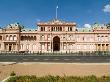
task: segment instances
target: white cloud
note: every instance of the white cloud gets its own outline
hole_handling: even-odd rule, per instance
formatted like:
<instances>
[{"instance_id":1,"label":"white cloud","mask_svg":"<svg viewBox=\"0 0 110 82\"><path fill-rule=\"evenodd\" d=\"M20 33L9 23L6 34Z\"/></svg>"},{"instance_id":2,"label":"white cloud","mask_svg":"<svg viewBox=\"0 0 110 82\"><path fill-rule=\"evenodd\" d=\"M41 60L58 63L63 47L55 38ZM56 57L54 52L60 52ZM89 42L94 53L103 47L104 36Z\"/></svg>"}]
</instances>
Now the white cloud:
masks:
<instances>
[{"instance_id":1,"label":"white cloud","mask_svg":"<svg viewBox=\"0 0 110 82\"><path fill-rule=\"evenodd\" d=\"M91 25L89 24L84 24L84 27L87 28L91 28Z\"/></svg>"},{"instance_id":2,"label":"white cloud","mask_svg":"<svg viewBox=\"0 0 110 82\"><path fill-rule=\"evenodd\" d=\"M110 4L106 4L108 5L105 5L103 11L106 12L110 12Z\"/></svg>"}]
</instances>

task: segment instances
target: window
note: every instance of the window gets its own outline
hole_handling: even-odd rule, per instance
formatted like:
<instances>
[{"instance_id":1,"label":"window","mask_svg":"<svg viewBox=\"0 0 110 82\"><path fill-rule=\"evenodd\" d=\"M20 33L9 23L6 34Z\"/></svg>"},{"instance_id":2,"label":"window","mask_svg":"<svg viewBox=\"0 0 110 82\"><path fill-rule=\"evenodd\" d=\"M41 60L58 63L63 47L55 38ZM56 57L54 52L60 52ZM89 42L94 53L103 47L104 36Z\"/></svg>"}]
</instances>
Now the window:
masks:
<instances>
[{"instance_id":1,"label":"window","mask_svg":"<svg viewBox=\"0 0 110 82\"><path fill-rule=\"evenodd\" d=\"M13 40L13 36L11 34L10 36L10 40Z\"/></svg>"},{"instance_id":2,"label":"window","mask_svg":"<svg viewBox=\"0 0 110 82\"><path fill-rule=\"evenodd\" d=\"M50 40L50 35L47 35L48 40Z\"/></svg>"},{"instance_id":3,"label":"window","mask_svg":"<svg viewBox=\"0 0 110 82\"><path fill-rule=\"evenodd\" d=\"M32 49L35 50L36 49L36 45L34 44L33 43Z\"/></svg>"},{"instance_id":4,"label":"window","mask_svg":"<svg viewBox=\"0 0 110 82\"><path fill-rule=\"evenodd\" d=\"M68 27L68 31L72 31L72 27Z\"/></svg>"},{"instance_id":5,"label":"window","mask_svg":"<svg viewBox=\"0 0 110 82\"><path fill-rule=\"evenodd\" d=\"M34 36L34 42L36 40L36 36Z\"/></svg>"},{"instance_id":6,"label":"window","mask_svg":"<svg viewBox=\"0 0 110 82\"><path fill-rule=\"evenodd\" d=\"M63 47L64 47L65 50L66 48L66 44L65 43Z\"/></svg>"},{"instance_id":7,"label":"window","mask_svg":"<svg viewBox=\"0 0 110 82\"><path fill-rule=\"evenodd\" d=\"M29 49L29 44L27 44L26 47L26 49Z\"/></svg>"},{"instance_id":8,"label":"window","mask_svg":"<svg viewBox=\"0 0 110 82\"><path fill-rule=\"evenodd\" d=\"M45 27L41 27L41 31L45 31Z\"/></svg>"},{"instance_id":9,"label":"window","mask_svg":"<svg viewBox=\"0 0 110 82\"><path fill-rule=\"evenodd\" d=\"M20 47L21 51L23 48L23 44L21 44Z\"/></svg>"},{"instance_id":10,"label":"window","mask_svg":"<svg viewBox=\"0 0 110 82\"><path fill-rule=\"evenodd\" d=\"M52 26L51 31L53 31L53 27Z\"/></svg>"},{"instance_id":11,"label":"window","mask_svg":"<svg viewBox=\"0 0 110 82\"><path fill-rule=\"evenodd\" d=\"M97 36L98 41L102 41L101 40L100 36Z\"/></svg>"},{"instance_id":12,"label":"window","mask_svg":"<svg viewBox=\"0 0 110 82\"><path fill-rule=\"evenodd\" d=\"M41 31L43 31L43 27L41 27Z\"/></svg>"},{"instance_id":13,"label":"window","mask_svg":"<svg viewBox=\"0 0 110 82\"><path fill-rule=\"evenodd\" d=\"M85 40L84 36L83 38L83 42Z\"/></svg>"},{"instance_id":14,"label":"window","mask_svg":"<svg viewBox=\"0 0 110 82\"><path fill-rule=\"evenodd\" d=\"M108 36L105 36L105 41L108 41Z\"/></svg>"},{"instance_id":15,"label":"window","mask_svg":"<svg viewBox=\"0 0 110 82\"><path fill-rule=\"evenodd\" d=\"M42 49L45 49L45 45L43 43L42 45Z\"/></svg>"},{"instance_id":16,"label":"window","mask_svg":"<svg viewBox=\"0 0 110 82\"><path fill-rule=\"evenodd\" d=\"M71 35L69 35L68 38L68 40L71 40Z\"/></svg>"},{"instance_id":17,"label":"window","mask_svg":"<svg viewBox=\"0 0 110 82\"><path fill-rule=\"evenodd\" d=\"M2 36L0 36L0 40L2 40Z\"/></svg>"},{"instance_id":18,"label":"window","mask_svg":"<svg viewBox=\"0 0 110 82\"><path fill-rule=\"evenodd\" d=\"M69 32L69 28L68 26L68 30Z\"/></svg>"},{"instance_id":19,"label":"window","mask_svg":"<svg viewBox=\"0 0 110 82\"><path fill-rule=\"evenodd\" d=\"M44 35L41 35L40 40L44 40L45 36L44 38Z\"/></svg>"},{"instance_id":20,"label":"window","mask_svg":"<svg viewBox=\"0 0 110 82\"><path fill-rule=\"evenodd\" d=\"M14 40L18 40L17 39L16 35L13 36Z\"/></svg>"},{"instance_id":21,"label":"window","mask_svg":"<svg viewBox=\"0 0 110 82\"><path fill-rule=\"evenodd\" d=\"M21 40L24 40L24 38L25 37L21 36Z\"/></svg>"},{"instance_id":22,"label":"window","mask_svg":"<svg viewBox=\"0 0 110 82\"><path fill-rule=\"evenodd\" d=\"M63 39L66 40L66 35L63 35Z\"/></svg>"},{"instance_id":23,"label":"window","mask_svg":"<svg viewBox=\"0 0 110 82\"><path fill-rule=\"evenodd\" d=\"M48 45L47 50L49 50L51 49L50 43L47 43L47 47Z\"/></svg>"},{"instance_id":24,"label":"window","mask_svg":"<svg viewBox=\"0 0 110 82\"><path fill-rule=\"evenodd\" d=\"M72 27L70 27L70 31L72 31Z\"/></svg>"},{"instance_id":25,"label":"window","mask_svg":"<svg viewBox=\"0 0 110 82\"><path fill-rule=\"evenodd\" d=\"M6 40L9 40L9 38L7 34L6 36Z\"/></svg>"},{"instance_id":26,"label":"window","mask_svg":"<svg viewBox=\"0 0 110 82\"><path fill-rule=\"evenodd\" d=\"M62 31L62 27L60 27L60 31Z\"/></svg>"}]
</instances>

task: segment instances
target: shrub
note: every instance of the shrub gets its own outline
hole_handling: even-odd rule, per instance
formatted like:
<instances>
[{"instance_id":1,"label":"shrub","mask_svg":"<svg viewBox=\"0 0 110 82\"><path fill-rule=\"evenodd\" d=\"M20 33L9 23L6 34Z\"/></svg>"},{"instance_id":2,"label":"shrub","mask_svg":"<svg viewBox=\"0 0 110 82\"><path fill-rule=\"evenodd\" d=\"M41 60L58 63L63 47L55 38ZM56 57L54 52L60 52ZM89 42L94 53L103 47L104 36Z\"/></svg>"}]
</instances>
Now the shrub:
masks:
<instances>
[{"instance_id":1,"label":"shrub","mask_svg":"<svg viewBox=\"0 0 110 82\"><path fill-rule=\"evenodd\" d=\"M11 76L15 76L16 74L13 70L10 75Z\"/></svg>"},{"instance_id":2,"label":"shrub","mask_svg":"<svg viewBox=\"0 0 110 82\"><path fill-rule=\"evenodd\" d=\"M110 76L105 76L99 77L93 76L95 75L81 77L75 76L65 76L67 75L63 76L53 76L49 75L47 76L40 77L32 76L19 76L13 77L7 80L6 82L110 82Z\"/></svg>"}]
</instances>

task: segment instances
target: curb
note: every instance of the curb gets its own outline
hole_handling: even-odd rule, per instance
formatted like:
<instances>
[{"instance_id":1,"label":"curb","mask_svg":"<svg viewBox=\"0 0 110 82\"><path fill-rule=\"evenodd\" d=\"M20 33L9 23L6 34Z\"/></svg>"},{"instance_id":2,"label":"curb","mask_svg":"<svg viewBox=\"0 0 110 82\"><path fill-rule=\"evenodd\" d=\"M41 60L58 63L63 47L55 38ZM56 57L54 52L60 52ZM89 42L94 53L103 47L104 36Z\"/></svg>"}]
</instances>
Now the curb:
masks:
<instances>
[{"instance_id":1,"label":"curb","mask_svg":"<svg viewBox=\"0 0 110 82\"><path fill-rule=\"evenodd\" d=\"M1 81L2 82L4 82L10 78L12 76L10 76Z\"/></svg>"},{"instance_id":2,"label":"curb","mask_svg":"<svg viewBox=\"0 0 110 82\"><path fill-rule=\"evenodd\" d=\"M0 62L0 64L8 65L13 64L20 64L25 65L38 64L67 64L80 65L110 65L110 63L60 63L48 62L23 62L19 63L15 62Z\"/></svg>"}]
</instances>

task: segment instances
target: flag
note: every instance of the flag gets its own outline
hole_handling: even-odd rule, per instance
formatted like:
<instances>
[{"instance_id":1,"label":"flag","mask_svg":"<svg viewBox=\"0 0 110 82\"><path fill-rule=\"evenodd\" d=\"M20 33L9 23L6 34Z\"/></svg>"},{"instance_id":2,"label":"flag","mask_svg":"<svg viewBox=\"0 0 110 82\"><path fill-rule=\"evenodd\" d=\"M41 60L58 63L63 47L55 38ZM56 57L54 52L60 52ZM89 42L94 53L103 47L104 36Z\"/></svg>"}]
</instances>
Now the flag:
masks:
<instances>
[{"instance_id":1,"label":"flag","mask_svg":"<svg viewBox=\"0 0 110 82\"><path fill-rule=\"evenodd\" d=\"M57 7L55 8L58 8L58 4Z\"/></svg>"}]
</instances>

